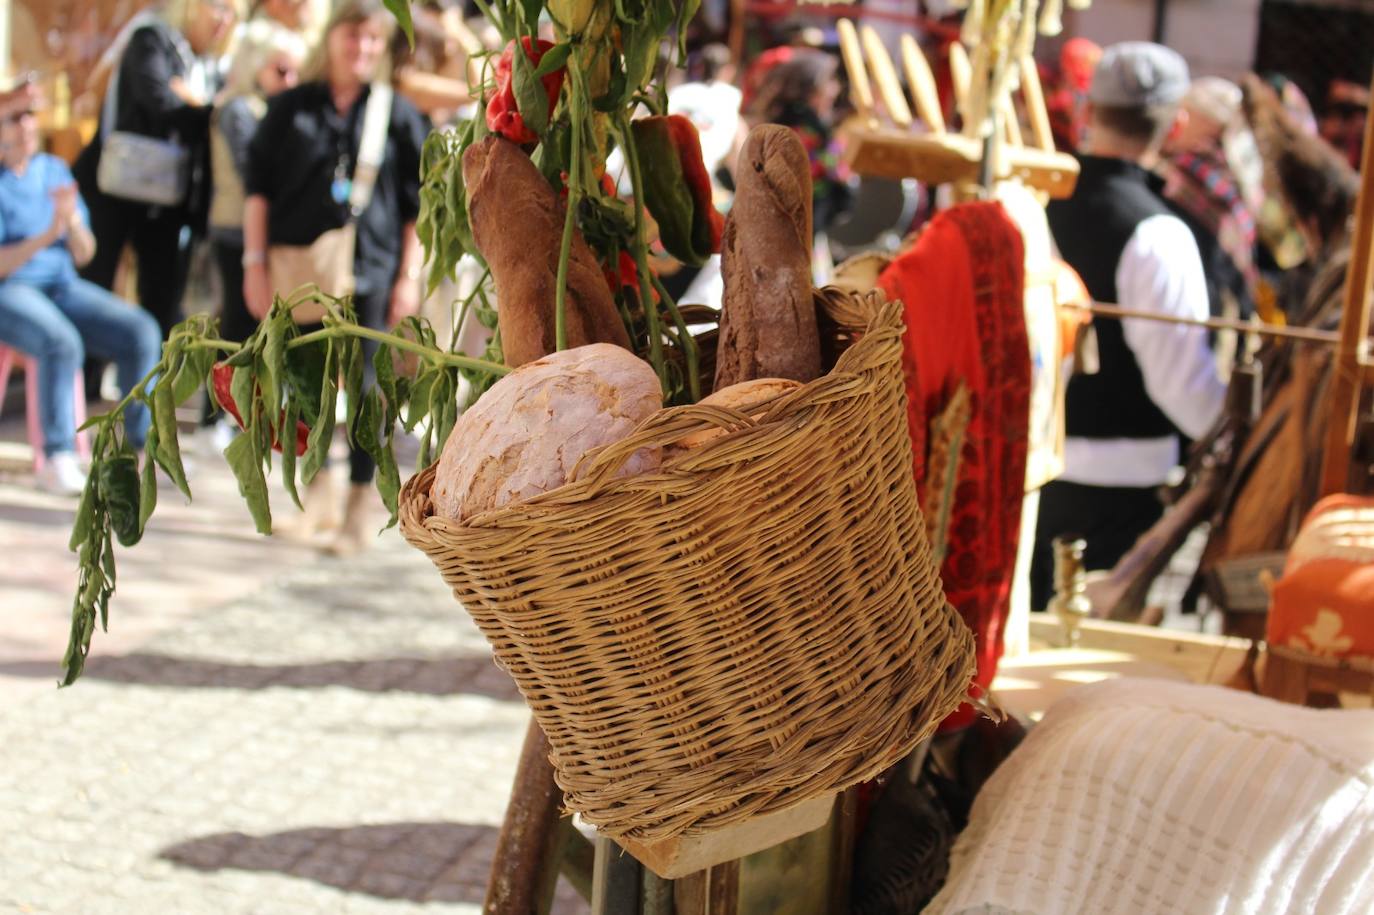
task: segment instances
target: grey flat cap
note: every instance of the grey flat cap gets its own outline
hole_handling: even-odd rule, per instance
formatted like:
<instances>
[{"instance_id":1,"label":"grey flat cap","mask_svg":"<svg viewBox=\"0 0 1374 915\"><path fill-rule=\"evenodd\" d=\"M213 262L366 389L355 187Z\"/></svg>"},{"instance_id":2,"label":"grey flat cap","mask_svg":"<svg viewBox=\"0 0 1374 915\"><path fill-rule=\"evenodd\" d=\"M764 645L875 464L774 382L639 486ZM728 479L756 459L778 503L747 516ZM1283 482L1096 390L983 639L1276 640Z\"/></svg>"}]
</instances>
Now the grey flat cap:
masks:
<instances>
[{"instance_id":1,"label":"grey flat cap","mask_svg":"<svg viewBox=\"0 0 1374 915\"><path fill-rule=\"evenodd\" d=\"M1190 81L1187 63L1176 51L1155 43L1139 41L1116 43L1105 49L1095 70L1088 100L1096 105L1111 107L1155 106L1176 103L1188 92Z\"/></svg>"}]
</instances>

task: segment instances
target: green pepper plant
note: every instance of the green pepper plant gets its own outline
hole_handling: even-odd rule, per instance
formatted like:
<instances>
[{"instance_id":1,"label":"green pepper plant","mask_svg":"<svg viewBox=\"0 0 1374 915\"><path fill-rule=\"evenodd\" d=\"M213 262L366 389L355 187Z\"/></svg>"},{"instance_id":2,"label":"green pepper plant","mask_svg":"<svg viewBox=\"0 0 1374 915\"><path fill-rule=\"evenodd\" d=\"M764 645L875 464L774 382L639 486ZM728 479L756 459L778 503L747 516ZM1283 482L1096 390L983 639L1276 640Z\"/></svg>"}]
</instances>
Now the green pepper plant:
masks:
<instances>
[{"instance_id":1,"label":"green pepper plant","mask_svg":"<svg viewBox=\"0 0 1374 915\"><path fill-rule=\"evenodd\" d=\"M311 291L277 299L257 330L242 345L219 338L216 319L199 314L174 327L156 366L113 411L87 421L93 439L91 472L77 509L69 546L78 556L78 579L61 685L70 685L81 675L97 622L105 630L116 585L115 540L125 547L138 543L158 502L158 471L191 498L179 444L176 409L203 387L244 429L223 452L259 533L272 531L267 485L276 454L282 485L299 507L298 481L307 485L322 468L333 435L339 397L346 403L343 433L377 460L377 487L395 522L401 479L393 448L397 428L421 430L420 468L437 456L457 418L460 380L465 378L475 399L504 373L498 331L482 360L467 356L438 346L434 328L422 317L410 317L390 333L359 325L351 301ZM699 399L697 352L682 312L649 268L647 207L666 227L665 242L693 246L688 260L699 262L714 222L702 203L700 153L694 133L636 129L635 113L665 116L667 104L658 61L664 46L671 62L684 54L685 27L701 0L475 0L507 45L486 63L478 116L427 139L422 158L421 214L416 226L431 266L427 284L432 295L466 253L481 262L468 221L460 158L467 147L493 130L522 145L554 188L567 192L556 296L558 349L566 348L564 309L571 241L578 230L600 257L636 350L655 367L668 404ZM457 308L459 328L469 312L490 329L496 326L488 272ZM142 461L124 432L123 409L135 400L147 405L153 417ZM604 176L611 144L622 148L634 201L620 200ZM292 318L292 310L312 298L326 305L322 328L305 334ZM364 339L376 341L376 386L364 388ZM404 30L412 32L408 0L385 0ZM552 20L557 42L541 42L536 35L542 17ZM689 197L666 175L684 175L693 188ZM393 357L405 354L416 368L402 373ZM673 208L693 205L690 217Z\"/></svg>"}]
</instances>

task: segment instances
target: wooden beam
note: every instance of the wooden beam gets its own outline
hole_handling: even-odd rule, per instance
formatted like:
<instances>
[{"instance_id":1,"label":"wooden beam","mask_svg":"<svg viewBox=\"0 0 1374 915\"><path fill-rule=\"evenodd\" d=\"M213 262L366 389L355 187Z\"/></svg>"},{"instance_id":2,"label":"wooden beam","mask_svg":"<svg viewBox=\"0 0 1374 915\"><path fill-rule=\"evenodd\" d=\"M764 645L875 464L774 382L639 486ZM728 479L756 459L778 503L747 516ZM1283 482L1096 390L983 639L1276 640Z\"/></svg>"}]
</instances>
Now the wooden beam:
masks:
<instances>
[{"instance_id":1,"label":"wooden beam","mask_svg":"<svg viewBox=\"0 0 1374 915\"><path fill-rule=\"evenodd\" d=\"M1347 488L1359 401L1362 357L1361 346L1368 332L1370 313L1371 262L1374 258L1374 117L1366 120L1360 175L1361 185L1356 207L1351 259L1347 274L1339 344L1329 400L1326 444L1323 457L1322 494L1342 493Z\"/></svg>"},{"instance_id":2,"label":"wooden beam","mask_svg":"<svg viewBox=\"0 0 1374 915\"><path fill-rule=\"evenodd\" d=\"M912 124L912 117L899 81L890 55L878 34L871 26L864 25L860 34L871 72L888 115L898 127L909 128Z\"/></svg>"},{"instance_id":3,"label":"wooden beam","mask_svg":"<svg viewBox=\"0 0 1374 915\"><path fill-rule=\"evenodd\" d=\"M1028 54L1022 57L1020 61L1022 94L1027 110L1036 147L1051 153L1055 148L1050 122L1037 67L1032 55Z\"/></svg>"},{"instance_id":4,"label":"wooden beam","mask_svg":"<svg viewBox=\"0 0 1374 915\"><path fill-rule=\"evenodd\" d=\"M598 836L596 840L591 903L592 915L633 915L641 910L641 880L643 868L633 856L623 851L610 837Z\"/></svg>"},{"instance_id":5,"label":"wooden beam","mask_svg":"<svg viewBox=\"0 0 1374 915\"><path fill-rule=\"evenodd\" d=\"M853 23L849 19L842 18L837 21L837 29L842 57L849 75L851 100L857 112L867 120L874 117L876 107L858 34Z\"/></svg>"},{"instance_id":6,"label":"wooden beam","mask_svg":"<svg viewBox=\"0 0 1374 915\"><path fill-rule=\"evenodd\" d=\"M1178 670L1195 683L1223 683L1244 665L1251 643L1248 639L1155 628L1134 624L1091 619L1081 622L1078 648L1118 652ZM1030 629L1032 640L1048 645L1059 645L1062 639L1062 627L1057 620L1045 614L1032 614ZM1036 657L1034 651L1022 659Z\"/></svg>"},{"instance_id":7,"label":"wooden beam","mask_svg":"<svg viewBox=\"0 0 1374 915\"><path fill-rule=\"evenodd\" d=\"M526 733L508 807L499 835L483 908L484 915L529 915L549 912L559 871L559 826L563 796L555 782L548 741L536 722L531 720Z\"/></svg>"},{"instance_id":8,"label":"wooden beam","mask_svg":"<svg viewBox=\"0 0 1374 915\"><path fill-rule=\"evenodd\" d=\"M955 98L956 108L964 120L970 116L967 108L969 97L969 89L972 78L972 66L966 50L962 44L957 40L950 43L948 50L948 57L951 74L951 79Z\"/></svg>"},{"instance_id":9,"label":"wooden beam","mask_svg":"<svg viewBox=\"0 0 1374 915\"><path fill-rule=\"evenodd\" d=\"M560 818L559 827L561 834L561 853L560 872L587 902L591 901L594 873L595 851L594 842L582 835L573 824L572 816Z\"/></svg>"},{"instance_id":10,"label":"wooden beam","mask_svg":"<svg viewBox=\"0 0 1374 915\"><path fill-rule=\"evenodd\" d=\"M910 33L904 33L899 40L905 70L918 116L925 123L932 133L942 135L946 133L946 127L933 74L924 53Z\"/></svg>"}]
</instances>

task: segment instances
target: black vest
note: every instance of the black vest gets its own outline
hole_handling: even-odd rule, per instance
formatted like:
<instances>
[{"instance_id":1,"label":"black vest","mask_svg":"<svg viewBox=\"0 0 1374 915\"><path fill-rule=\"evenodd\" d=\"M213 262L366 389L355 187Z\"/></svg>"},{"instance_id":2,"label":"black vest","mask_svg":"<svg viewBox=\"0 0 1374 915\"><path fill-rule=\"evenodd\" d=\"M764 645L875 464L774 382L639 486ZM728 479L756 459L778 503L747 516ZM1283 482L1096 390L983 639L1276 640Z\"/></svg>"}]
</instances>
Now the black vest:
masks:
<instances>
[{"instance_id":1,"label":"black vest","mask_svg":"<svg viewBox=\"0 0 1374 915\"><path fill-rule=\"evenodd\" d=\"M1080 156L1080 174L1072 198L1050 202L1047 211L1050 228L1063 260L1079 274L1095 302L1118 304L1115 273L1123 252L1139 224L1149 217L1172 213L1159 192L1163 183L1135 163L1113 158ZM1138 363L1126 340L1119 319L1098 317L1091 322L1097 336L1100 370L1094 375L1074 374L1066 390L1066 431L1069 436L1088 438L1156 438L1176 433L1176 428L1148 395Z\"/></svg>"}]
</instances>

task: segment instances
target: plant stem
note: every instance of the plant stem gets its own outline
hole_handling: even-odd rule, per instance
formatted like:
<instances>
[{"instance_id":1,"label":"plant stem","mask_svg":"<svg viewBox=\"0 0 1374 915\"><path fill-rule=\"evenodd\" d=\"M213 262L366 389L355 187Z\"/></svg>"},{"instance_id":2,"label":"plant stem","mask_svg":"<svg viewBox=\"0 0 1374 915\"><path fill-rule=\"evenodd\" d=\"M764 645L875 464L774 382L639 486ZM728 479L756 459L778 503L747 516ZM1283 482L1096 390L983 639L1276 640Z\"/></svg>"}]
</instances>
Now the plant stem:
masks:
<instances>
[{"instance_id":1,"label":"plant stem","mask_svg":"<svg viewBox=\"0 0 1374 915\"><path fill-rule=\"evenodd\" d=\"M576 55L570 55L567 66L570 81L569 92L569 108L572 130L571 149L565 218L557 271L555 324L556 350L561 351L567 348L566 310L567 280L573 236L576 228L576 212L581 179L581 165L584 158L582 147L582 126L581 95L582 89Z\"/></svg>"},{"instance_id":2,"label":"plant stem","mask_svg":"<svg viewBox=\"0 0 1374 915\"><path fill-rule=\"evenodd\" d=\"M624 109L617 113L617 123L630 172L634 199L634 221L635 239L634 254L639 278L641 305L646 317L650 353L649 361L658 375L666 396L667 390L667 379L662 350L662 340L657 311L653 301L650 270L647 258L647 245L643 215L643 188L639 160L630 125L629 115Z\"/></svg>"},{"instance_id":3,"label":"plant stem","mask_svg":"<svg viewBox=\"0 0 1374 915\"><path fill-rule=\"evenodd\" d=\"M474 0L475 4L490 23L496 27L501 36L504 41L510 41L512 36L509 33L502 17L496 14L484 0Z\"/></svg>"},{"instance_id":4,"label":"plant stem","mask_svg":"<svg viewBox=\"0 0 1374 915\"><path fill-rule=\"evenodd\" d=\"M478 297L491 272L488 265L472 290L462 302L456 322L451 327L450 351L458 342L466 319L472 304Z\"/></svg>"},{"instance_id":5,"label":"plant stem","mask_svg":"<svg viewBox=\"0 0 1374 915\"><path fill-rule=\"evenodd\" d=\"M242 347L241 343L214 338L199 338L201 339L188 340L183 349L215 349L231 353L239 351Z\"/></svg>"},{"instance_id":6,"label":"plant stem","mask_svg":"<svg viewBox=\"0 0 1374 915\"><path fill-rule=\"evenodd\" d=\"M351 335L373 340L393 348L415 353L440 364L490 373L502 376L512 371L510 367L454 353L443 352L397 335L350 323L342 323L294 338L285 345L289 349L328 339Z\"/></svg>"},{"instance_id":7,"label":"plant stem","mask_svg":"<svg viewBox=\"0 0 1374 915\"><path fill-rule=\"evenodd\" d=\"M689 391L693 404L701 399L698 352L696 344L677 305L658 277L654 275L651 279L663 302L672 316L678 330L679 344L683 354L686 370Z\"/></svg>"}]
</instances>

